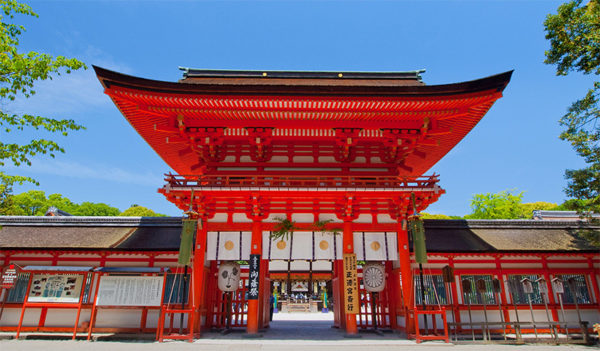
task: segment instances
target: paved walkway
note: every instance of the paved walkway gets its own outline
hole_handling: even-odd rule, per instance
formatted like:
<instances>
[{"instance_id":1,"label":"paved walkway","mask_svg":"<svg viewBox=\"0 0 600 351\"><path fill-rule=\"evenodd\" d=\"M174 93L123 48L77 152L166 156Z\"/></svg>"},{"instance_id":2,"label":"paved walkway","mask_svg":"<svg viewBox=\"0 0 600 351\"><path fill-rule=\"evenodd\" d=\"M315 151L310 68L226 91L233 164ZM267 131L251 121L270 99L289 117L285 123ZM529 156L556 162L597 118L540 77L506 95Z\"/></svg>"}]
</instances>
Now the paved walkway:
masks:
<instances>
[{"instance_id":1,"label":"paved walkway","mask_svg":"<svg viewBox=\"0 0 600 351\"><path fill-rule=\"evenodd\" d=\"M360 339L346 339L342 331L332 328L333 314L276 313L270 327L263 331L261 338L249 339L243 337L245 331L239 330L224 336L217 332L205 333L202 338L193 343L174 341L159 343L148 341L99 341L95 342L79 341L47 340L0 340L0 350L5 351L37 350L62 351L94 351L99 350L122 351L177 351L181 350L200 351L208 350L215 351L300 351L311 350L352 351L383 351L403 349L408 350L416 349L424 351L429 350L443 351L467 350L506 351L524 348L528 351L548 350L555 351L581 351L595 349L578 345L509 345L487 344L454 345L441 342L429 342L417 344L413 341L404 339L397 333L387 332L382 335L360 332Z\"/></svg>"}]
</instances>

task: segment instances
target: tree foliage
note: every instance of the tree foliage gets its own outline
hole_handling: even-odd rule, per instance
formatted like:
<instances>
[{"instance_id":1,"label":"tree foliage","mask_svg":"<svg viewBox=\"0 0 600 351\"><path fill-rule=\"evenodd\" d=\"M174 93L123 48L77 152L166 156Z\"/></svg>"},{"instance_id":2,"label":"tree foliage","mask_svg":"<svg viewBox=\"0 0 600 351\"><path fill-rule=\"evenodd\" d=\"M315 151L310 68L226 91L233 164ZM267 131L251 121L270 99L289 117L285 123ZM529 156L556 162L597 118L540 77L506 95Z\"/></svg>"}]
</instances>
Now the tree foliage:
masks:
<instances>
[{"instance_id":1,"label":"tree foliage","mask_svg":"<svg viewBox=\"0 0 600 351\"><path fill-rule=\"evenodd\" d=\"M420 214L422 219L462 219L462 217L458 216L452 216L441 214L432 214L424 212L421 212Z\"/></svg>"},{"instance_id":2,"label":"tree foliage","mask_svg":"<svg viewBox=\"0 0 600 351\"><path fill-rule=\"evenodd\" d=\"M0 167L5 166L7 162L19 166L23 164L31 165L31 157L40 154L48 154L53 158L57 152L64 152L63 148L56 142L42 137L33 139L26 143L8 142L10 133L27 133L33 136L33 131L43 131L47 133L58 133L66 136L70 131L74 131L84 128L73 120L69 119L59 119L29 114L17 114L10 111L10 102L20 97L27 98L35 94L34 84L39 81L50 79L55 76L85 67L83 63L75 59L61 56L54 57L50 55L33 51L23 53L18 50L20 37L25 30L24 26L13 23L14 17L20 15L38 17L28 5L19 3L15 0L0 0L0 104L1 108L0 113ZM25 182L38 183L29 177L10 175L0 171L0 205L11 201L10 196L13 186Z\"/></svg>"},{"instance_id":3,"label":"tree foliage","mask_svg":"<svg viewBox=\"0 0 600 351\"><path fill-rule=\"evenodd\" d=\"M9 215L36 216L42 216L47 212L50 207L55 207L72 215L77 216L116 216L120 214L120 210L116 208L103 203L82 202L81 204L74 203L69 199L59 194L52 194L46 197L45 192L37 190L33 190L11 196L10 207L4 209L2 214Z\"/></svg>"},{"instance_id":4,"label":"tree foliage","mask_svg":"<svg viewBox=\"0 0 600 351\"><path fill-rule=\"evenodd\" d=\"M472 199L470 206L473 212L464 218L475 219L514 219L521 218L522 214L521 204L522 202L523 192L514 195L511 191L502 191L498 193L475 194Z\"/></svg>"},{"instance_id":5,"label":"tree foliage","mask_svg":"<svg viewBox=\"0 0 600 351\"><path fill-rule=\"evenodd\" d=\"M600 76L600 0L590 0L585 3L581 0L573 0L559 6L557 13L548 15L544 23L547 38L550 42L550 48L546 53L545 63L556 65L556 75L566 75L572 72L579 72L588 75ZM566 128L559 137L571 143L576 152L586 161L587 167L575 170L566 170L565 177L568 182L565 192L568 196L580 200L569 203L570 209L576 210L583 215L600 212L600 82L596 81L584 97L576 101L568 108L567 112L560 120L560 124Z\"/></svg>"},{"instance_id":6,"label":"tree foliage","mask_svg":"<svg viewBox=\"0 0 600 351\"><path fill-rule=\"evenodd\" d=\"M124 211L119 214L119 216L124 216L145 217L163 217L167 215L157 213L152 210L145 207L135 204L131 206L131 207Z\"/></svg>"},{"instance_id":7,"label":"tree foliage","mask_svg":"<svg viewBox=\"0 0 600 351\"><path fill-rule=\"evenodd\" d=\"M471 205L472 213L466 216L467 219L527 219L532 218L532 214L534 210L560 210L556 203L542 202L522 203L523 192L517 193L513 193L513 191L506 190L498 193L475 194L471 201Z\"/></svg>"}]
</instances>

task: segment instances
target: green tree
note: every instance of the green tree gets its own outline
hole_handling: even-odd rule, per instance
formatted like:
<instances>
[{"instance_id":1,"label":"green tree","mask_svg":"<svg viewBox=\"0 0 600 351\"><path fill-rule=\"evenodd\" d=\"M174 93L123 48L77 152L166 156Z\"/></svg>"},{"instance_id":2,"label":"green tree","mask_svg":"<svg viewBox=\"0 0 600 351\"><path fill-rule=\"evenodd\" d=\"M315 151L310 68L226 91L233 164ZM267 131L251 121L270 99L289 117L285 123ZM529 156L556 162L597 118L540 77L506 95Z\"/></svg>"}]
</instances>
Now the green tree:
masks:
<instances>
[{"instance_id":1,"label":"green tree","mask_svg":"<svg viewBox=\"0 0 600 351\"><path fill-rule=\"evenodd\" d=\"M49 206L45 193L42 191L36 190L32 190L27 192L12 196L12 204L11 209L8 214L12 215L35 216L40 216L44 215L47 210Z\"/></svg>"},{"instance_id":2,"label":"green tree","mask_svg":"<svg viewBox=\"0 0 600 351\"><path fill-rule=\"evenodd\" d=\"M497 193L475 194L472 199L470 206L472 210L472 213L466 216L467 219L515 219L522 218L523 212L521 205L522 203L523 192L515 194L508 190Z\"/></svg>"},{"instance_id":3,"label":"green tree","mask_svg":"<svg viewBox=\"0 0 600 351\"><path fill-rule=\"evenodd\" d=\"M34 85L37 81L52 79L52 76L86 67L83 63L75 59L60 56L54 57L50 55L33 51L22 53L18 50L20 36L25 30L24 26L13 23L15 16L20 15L39 17L28 5L22 4L14 0L0 0L0 103L3 107L0 111L0 167L5 166L7 162L19 166L23 164L31 165L31 157L40 154L48 154L52 157L58 152L64 152L63 148L56 142L42 137L33 139L27 143L7 142L9 133L26 133L33 135L32 131L37 130L49 133L59 133L65 136L70 132L84 128L71 119L58 119L28 114L16 114L10 111L10 102L19 97L27 98L35 94ZM29 182L37 183L33 178L6 174L0 170L0 205L10 206L10 198L14 184Z\"/></svg>"},{"instance_id":4,"label":"green tree","mask_svg":"<svg viewBox=\"0 0 600 351\"><path fill-rule=\"evenodd\" d=\"M117 208L113 207L103 203L82 202L72 214L79 216L118 216L121 211Z\"/></svg>"},{"instance_id":5,"label":"green tree","mask_svg":"<svg viewBox=\"0 0 600 351\"><path fill-rule=\"evenodd\" d=\"M521 207L521 218L533 218L533 210L559 210L558 204L547 202L540 201L538 202L526 203L522 203L520 207Z\"/></svg>"},{"instance_id":6,"label":"green tree","mask_svg":"<svg viewBox=\"0 0 600 351\"><path fill-rule=\"evenodd\" d=\"M34 190L11 196L11 206L5 210L5 215L44 216L49 207L53 206L72 215L81 216L118 216L120 212L119 208L112 207L103 203L84 202L80 204L73 203L71 200L59 194L52 194L47 197L43 191Z\"/></svg>"},{"instance_id":7,"label":"green tree","mask_svg":"<svg viewBox=\"0 0 600 351\"><path fill-rule=\"evenodd\" d=\"M450 216L442 214L432 214L424 212L421 212L420 214L422 219L453 219Z\"/></svg>"},{"instance_id":8,"label":"green tree","mask_svg":"<svg viewBox=\"0 0 600 351\"><path fill-rule=\"evenodd\" d=\"M572 72L578 72L588 75L600 76L600 0L590 0L585 3L581 0L573 0L559 6L556 14L549 14L544 23L546 34L546 39L550 40L550 48L546 53L545 63L556 65L556 75L566 75ZM587 163L587 167L577 170L567 169L564 176L568 182L565 192L567 196L580 200L568 203L569 209L578 211L582 215L590 217L591 213L600 211L600 82L596 81L584 97L576 101L568 108L567 112L560 120L560 124L566 128L559 137L571 143L575 150Z\"/></svg>"},{"instance_id":9,"label":"green tree","mask_svg":"<svg viewBox=\"0 0 600 351\"><path fill-rule=\"evenodd\" d=\"M129 208L119 214L121 216L143 217L164 217L167 215L156 213L152 210L145 207L134 204Z\"/></svg>"}]
</instances>

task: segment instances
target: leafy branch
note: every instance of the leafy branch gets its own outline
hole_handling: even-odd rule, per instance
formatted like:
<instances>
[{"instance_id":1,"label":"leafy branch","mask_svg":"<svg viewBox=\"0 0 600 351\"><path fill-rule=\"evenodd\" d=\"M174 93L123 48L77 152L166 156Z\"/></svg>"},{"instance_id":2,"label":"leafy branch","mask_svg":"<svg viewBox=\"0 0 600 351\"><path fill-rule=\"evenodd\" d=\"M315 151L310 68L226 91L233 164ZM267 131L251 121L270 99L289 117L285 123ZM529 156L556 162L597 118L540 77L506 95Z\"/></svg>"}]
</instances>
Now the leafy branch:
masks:
<instances>
[{"instance_id":1,"label":"leafy branch","mask_svg":"<svg viewBox=\"0 0 600 351\"><path fill-rule=\"evenodd\" d=\"M338 227L333 227L327 228L328 224L333 222L333 220L332 219L329 219L325 220L319 220L313 223L314 228L321 232L325 233L329 233L333 235L337 235L341 234L341 229Z\"/></svg>"},{"instance_id":2,"label":"leafy branch","mask_svg":"<svg viewBox=\"0 0 600 351\"><path fill-rule=\"evenodd\" d=\"M277 217L273 219L277 222L277 224L274 229L270 234L270 239L278 239L282 241L284 240L288 240L290 235L297 229L296 222L286 218Z\"/></svg>"}]
</instances>

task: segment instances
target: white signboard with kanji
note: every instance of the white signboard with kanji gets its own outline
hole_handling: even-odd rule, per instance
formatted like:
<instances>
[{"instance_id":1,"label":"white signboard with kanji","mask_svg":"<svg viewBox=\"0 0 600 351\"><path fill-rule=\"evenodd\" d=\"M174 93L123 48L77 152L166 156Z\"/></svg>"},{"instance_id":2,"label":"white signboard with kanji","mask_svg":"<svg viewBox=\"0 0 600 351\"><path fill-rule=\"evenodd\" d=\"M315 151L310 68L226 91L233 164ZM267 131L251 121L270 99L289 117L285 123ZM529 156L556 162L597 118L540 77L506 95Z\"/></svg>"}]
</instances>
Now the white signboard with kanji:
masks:
<instances>
[{"instance_id":1,"label":"white signboard with kanji","mask_svg":"<svg viewBox=\"0 0 600 351\"><path fill-rule=\"evenodd\" d=\"M99 306L160 306L163 292L163 282L164 278L160 276L101 276L96 303Z\"/></svg>"}]
</instances>

